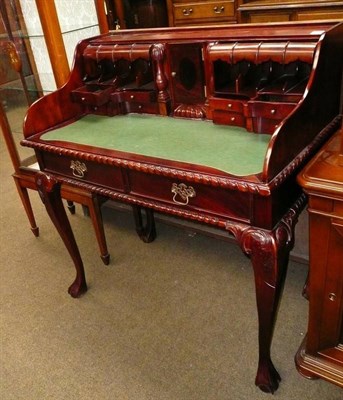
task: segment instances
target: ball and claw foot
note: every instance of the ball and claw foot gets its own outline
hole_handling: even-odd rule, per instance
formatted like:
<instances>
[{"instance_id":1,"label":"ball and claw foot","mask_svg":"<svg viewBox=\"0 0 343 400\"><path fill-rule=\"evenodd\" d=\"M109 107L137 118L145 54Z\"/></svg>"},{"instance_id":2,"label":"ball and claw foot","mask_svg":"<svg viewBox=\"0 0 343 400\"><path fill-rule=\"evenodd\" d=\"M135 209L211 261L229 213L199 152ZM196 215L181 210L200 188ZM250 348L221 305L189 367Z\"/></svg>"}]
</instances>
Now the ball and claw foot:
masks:
<instances>
[{"instance_id":1,"label":"ball and claw foot","mask_svg":"<svg viewBox=\"0 0 343 400\"><path fill-rule=\"evenodd\" d=\"M259 365L255 383L259 388L261 390L266 393L274 393L278 389L281 378L279 374L275 368L271 360L266 361L268 362L259 363Z\"/></svg>"},{"instance_id":2,"label":"ball and claw foot","mask_svg":"<svg viewBox=\"0 0 343 400\"><path fill-rule=\"evenodd\" d=\"M81 296L85 293L87 292L87 285L85 281L84 282L80 282L76 279L68 289L68 293L74 298L77 298Z\"/></svg>"}]
</instances>

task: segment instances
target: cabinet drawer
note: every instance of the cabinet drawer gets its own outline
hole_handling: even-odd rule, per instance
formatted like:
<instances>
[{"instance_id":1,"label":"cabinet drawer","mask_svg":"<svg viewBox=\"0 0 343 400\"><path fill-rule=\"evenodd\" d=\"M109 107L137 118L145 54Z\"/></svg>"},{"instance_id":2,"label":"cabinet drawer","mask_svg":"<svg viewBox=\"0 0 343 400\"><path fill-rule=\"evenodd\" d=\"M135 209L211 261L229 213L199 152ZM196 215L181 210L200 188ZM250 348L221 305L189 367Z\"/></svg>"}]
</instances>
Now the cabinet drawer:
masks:
<instances>
[{"instance_id":1,"label":"cabinet drawer","mask_svg":"<svg viewBox=\"0 0 343 400\"><path fill-rule=\"evenodd\" d=\"M150 91L124 91L122 92L121 93L122 101L141 102L147 103L152 102L156 102L156 92Z\"/></svg>"},{"instance_id":2,"label":"cabinet drawer","mask_svg":"<svg viewBox=\"0 0 343 400\"><path fill-rule=\"evenodd\" d=\"M178 22L183 23L195 23L199 20L208 20L208 22L216 22L216 20L226 20L234 17L235 13L234 0L230 1L221 1L199 2L193 3L193 2L178 4L173 4L174 10L174 18L176 26Z\"/></svg>"},{"instance_id":3,"label":"cabinet drawer","mask_svg":"<svg viewBox=\"0 0 343 400\"><path fill-rule=\"evenodd\" d=\"M275 130L278 126L282 119L274 119L259 117L255 117L251 119L252 127L253 132L257 133L268 134L273 134Z\"/></svg>"},{"instance_id":4,"label":"cabinet drawer","mask_svg":"<svg viewBox=\"0 0 343 400\"><path fill-rule=\"evenodd\" d=\"M47 172L51 172L71 178L79 180L84 182L97 184L106 187L117 190L124 191L124 184L121 170L113 166L99 164L88 161L80 160L71 157L61 156L57 154L45 153L42 154L43 166L43 170Z\"/></svg>"},{"instance_id":5,"label":"cabinet drawer","mask_svg":"<svg viewBox=\"0 0 343 400\"><path fill-rule=\"evenodd\" d=\"M213 122L218 124L222 124L236 126L245 127L246 125L246 121L244 116L240 113L230 112L218 110L214 110L213 113Z\"/></svg>"},{"instance_id":6,"label":"cabinet drawer","mask_svg":"<svg viewBox=\"0 0 343 400\"><path fill-rule=\"evenodd\" d=\"M101 106L107 103L110 99L110 95L113 90L114 89L110 87L106 88L96 85L87 85L71 91L72 100L75 102L83 103L94 106Z\"/></svg>"},{"instance_id":7,"label":"cabinet drawer","mask_svg":"<svg viewBox=\"0 0 343 400\"><path fill-rule=\"evenodd\" d=\"M243 103L240 101L227 99L213 98L209 98L209 105L211 109L215 110L219 110L226 111L243 113Z\"/></svg>"},{"instance_id":8,"label":"cabinet drawer","mask_svg":"<svg viewBox=\"0 0 343 400\"><path fill-rule=\"evenodd\" d=\"M274 103L255 101L253 101L248 103L249 112L248 112L251 117L262 117L270 119L274 119L279 120L283 119L290 114L293 109L295 108L296 104L290 103L282 103L278 102Z\"/></svg>"},{"instance_id":9,"label":"cabinet drawer","mask_svg":"<svg viewBox=\"0 0 343 400\"><path fill-rule=\"evenodd\" d=\"M248 193L241 193L217 187L208 186L190 182L180 182L179 180L161 176L148 175L141 172L131 170L129 173L130 194L169 204L190 211L197 211L215 215L219 217L228 217L246 221L249 217L250 197Z\"/></svg>"},{"instance_id":10,"label":"cabinet drawer","mask_svg":"<svg viewBox=\"0 0 343 400\"><path fill-rule=\"evenodd\" d=\"M126 102L122 104L124 104L126 114L127 113L141 113L154 114L158 114L159 110L158 107L158 103L146 103L130 102Z\"/></svg>"}]
</instances>

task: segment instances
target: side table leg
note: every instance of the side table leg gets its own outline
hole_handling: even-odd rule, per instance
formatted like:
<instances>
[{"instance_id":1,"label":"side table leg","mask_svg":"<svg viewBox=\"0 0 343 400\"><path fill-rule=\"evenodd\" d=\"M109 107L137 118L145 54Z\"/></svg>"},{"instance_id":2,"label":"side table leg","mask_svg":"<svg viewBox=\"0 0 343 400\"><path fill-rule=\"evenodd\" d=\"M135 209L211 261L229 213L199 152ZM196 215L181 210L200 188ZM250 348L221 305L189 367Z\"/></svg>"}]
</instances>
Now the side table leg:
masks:
<instances>
[{"instance_id":1,"label":"side table leg","mask_svg":"<svg viewBox=\"0 0 343 400\"><path fill-rule=\"evenodd\" d=\"M27 188L23 185L21 184L21 180L18 176L13 175L14 180L20 197L26 213L30 223L32 233L33 232L34 236L38 237L39 235L39 228L37 227L31 204Z\"/></svg>"},{"instance_id":2,"label":"side table leg","mask_svg":"<svg viewBox=\"0 0 343 400\"><path fill-rule=\"evenodd\" d=\"M83 264L72 230L63 205L60 193L60 184L52 177L42 172L36 173L36 183L39 194L51 219L64 243L74 263L76 271L76 277L74 281L69 287L68 292L74 298L79 297L87 291L87 287Z\"/></svg>"}]
</instances>

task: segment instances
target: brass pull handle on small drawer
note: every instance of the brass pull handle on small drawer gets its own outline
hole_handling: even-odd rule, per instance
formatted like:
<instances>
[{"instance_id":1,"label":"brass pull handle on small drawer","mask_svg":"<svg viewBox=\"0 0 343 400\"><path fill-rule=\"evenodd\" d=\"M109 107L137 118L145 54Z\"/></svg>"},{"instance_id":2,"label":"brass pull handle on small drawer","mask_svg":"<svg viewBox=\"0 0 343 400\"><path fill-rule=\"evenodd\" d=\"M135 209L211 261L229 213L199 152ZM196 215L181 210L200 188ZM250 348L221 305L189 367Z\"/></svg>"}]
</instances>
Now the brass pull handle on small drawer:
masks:
<instances>
[{"instance_id":1,"label":"brass pull handle on small drawer","mask_svg":"<svg viewBox=\"0 0 343 400\"><path fill-rule=\"evenodd\" d=\"M178 184L174 183L173 182L171 192L174 193L173 199L174 203L181 205L188 205L189 201L189 198L196 197L196 193L193 187L192 186L188 186L183 183ZM182 201L177 200L178 196Z\"/></svg>"},{"instance_id":2,"label":"brass pull handle on small drawer","mask_svg":"<svg viewBox=\"0 0 343 400\"><path fill-rule=\"evenodd\" d=\"M87 171L87 168L84 162L76 161L72 160L70 166L70 167L72 170L73 177L74 176L78 178L84 178Z\"/></svg>"},{"instance_id":3,"label":"brass pull handle on small drawer","mask_svg":"<svg viewBox=\"0 0 343 400\"><path fill-rule=\"evenodd\" d=\"M225 7L223 6L220 7L216 6L213 8L214 13L219 14L223 13L225 9Z\"/></svg>"},{"instance_id":4,"label":"brass pull handle on small drawer","mask_svg":"<svg viewBox=\"0 0 343 400\"><path fill-rule=\"evenodd\" d=\"M184 8L182 11L182 12L184 16L188 16L192 14L193 10L192 8Z\"/></svg>"}]
</instances>

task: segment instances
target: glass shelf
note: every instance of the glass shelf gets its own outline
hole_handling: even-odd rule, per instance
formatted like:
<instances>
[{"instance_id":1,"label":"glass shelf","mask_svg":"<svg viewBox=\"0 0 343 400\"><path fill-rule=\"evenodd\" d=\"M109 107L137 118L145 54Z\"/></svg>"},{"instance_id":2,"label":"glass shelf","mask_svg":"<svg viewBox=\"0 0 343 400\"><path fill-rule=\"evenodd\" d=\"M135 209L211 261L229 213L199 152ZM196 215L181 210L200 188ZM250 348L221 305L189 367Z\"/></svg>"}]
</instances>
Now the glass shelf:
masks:
<instances>
[{"instance_id":1,"label":"glass shelf","mask_svg":"<svg viewBox=\"0 0 343 400\"><path fill-rule=\"evenodd\" d=\"M27 32L19 31L13 31L12 34L14 39L21 39L40 38L44 38L44 34L43 32L39 33L29 34ZM82 27L75 25L68 26L66 30L61 31L62 35L66 34L80 31L91 28L95 28L99 26L98 24L93 24L91 25ZM8 35L6 34L0 34L0 40L8 40Z\"/></svg>"},{"instance_id":2,"label":"glass shelf","mask_svg":"<svg viewBox=\"0 0 343 400\"><path fill-rule=\"evenodd\" d=\"M6 83L0 86L0 90L23 90L23 85L21 79L17 79ZM38 90L36 84L36 79L37 78L32 75L24 77L27 85L27 88L29 92L38 92Z\"/></svg>"},{"instance_id":3,"label":"glass shelf","mask_svg":"<svg viewBox=\"0 0 343 400\"><path fill-rule=\"evenodd\" d=\"M25 81L29 92L40 93L42 92L37 83L39 83L43 78L46 82L47 81L53 77L53 74L47 74L36 74L30 75L25 77ZM16 79L9 82L0 85L0 90L23 90L23 85L21 81L21 79ZM44 88L44 92L51 92L56 90L56 87L51 87L47 88ZM53 79L51 80L54 81Z\"/></svg>"},{"instance_id":4,"label":"glass shelf","mask_svg":"<svg viewBox=\"0 0 343 400\"><path fill-rule=\"evenodd\" d=\"M68 26L68 28L62 31L62 35L68 33L76 32L79 31L91 28L94 28L99 26L98 22L97 24L88 25L83 27L77 26Z\"/></svg>"}]
</instances>

